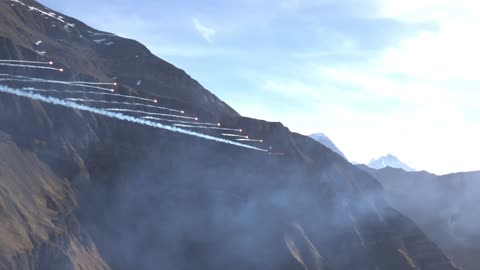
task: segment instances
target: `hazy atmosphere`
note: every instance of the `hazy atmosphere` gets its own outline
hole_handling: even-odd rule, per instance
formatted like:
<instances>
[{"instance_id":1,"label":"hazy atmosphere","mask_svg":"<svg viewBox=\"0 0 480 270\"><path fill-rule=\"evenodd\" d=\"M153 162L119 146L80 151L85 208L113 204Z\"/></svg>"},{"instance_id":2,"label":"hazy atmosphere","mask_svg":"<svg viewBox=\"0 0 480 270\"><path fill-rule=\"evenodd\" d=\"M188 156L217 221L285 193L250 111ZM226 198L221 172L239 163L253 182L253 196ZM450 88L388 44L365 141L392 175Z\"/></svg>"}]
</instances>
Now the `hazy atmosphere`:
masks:
<instances>
[{"instance_id":1,"label":"hazy atmosphere","mask_svg":"<svg viewBox=\"0 0 480 270\"><path fill-rule=\"evenodd\" d=\"M475 33L480 23L480 5L470 1L316 0L162 1L91 0L77 1L38 0L0 0L0 270L226 270L480 270L480 219L477 212L480 201L480 163L478 159L480 131L480 80L476 74L480 60L480 40Z\"/></svg>"}]
</instances>

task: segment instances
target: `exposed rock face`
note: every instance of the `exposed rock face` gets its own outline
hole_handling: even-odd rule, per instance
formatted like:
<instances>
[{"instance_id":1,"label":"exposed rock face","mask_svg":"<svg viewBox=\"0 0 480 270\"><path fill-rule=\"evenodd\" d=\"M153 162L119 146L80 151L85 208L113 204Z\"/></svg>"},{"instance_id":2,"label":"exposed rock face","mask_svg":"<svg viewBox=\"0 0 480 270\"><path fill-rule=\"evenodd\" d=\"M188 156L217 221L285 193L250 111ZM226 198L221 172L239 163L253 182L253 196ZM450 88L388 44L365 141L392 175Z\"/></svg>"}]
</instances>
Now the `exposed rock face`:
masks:
<instances>
[{"instance_id":1,"label":"exposed rock face","mask_svg":"<svg viewBox=\"0 0 480 270\"><path fill-rule=\"evenodd\" d=\"M265 139L263 147L271 146L285 154L278 156L201 139L0 93L0 181L1 209L0 216L0 269L62 270L67 269L234 269L405 270L409 269L438 270L456 270L449 260L410 220L391 208L384 200L382 188L375 179L313 140L291 132L281 124L240 117L237 113L181 71L154 56L138 43L92 29L78 21L49 10L35 1L0 1L0 59L50 60L63 65L65 72L0 67L0 73L69 80L109 80L116 76L120 93L157 98L161 105L182 109L209 121L220 121L224 127L240 127L251 136ZM11 87L41 86L18 82L4 82ZM51 94L59 98L73 96L67 92ZM41 88L66 89L57 85L45 84ZM39 39L43 52L36 52ZM46 16L36 8L55 17Z\"/></svg>"},{"instance_id":2,"label":"exposed rock face","mask_svg":"<svg viewBox=\"0 0 480 270\"><path fill-rule=\"evenodd\" d=\"M378 179L385 188L387 200L395 207L410 217L426 232L430 239L437 243L462 269L469 270L480 269L480 259L475 255L480 253L480 233L478 229L480 225L480 217L475 214L480 203L480 172L461 173L439 176L425 172L406 172L399 169L389 168L374 170L364 166L359 166Z\"/></svg>"},{"instance_id":3,"label":"exposed rock face","mask_svg":"<svg viewBox=\"0 0 480 270\"><path fill-rule=\"evenodd\" d=\"M69 182L59 178L50 170L48 166L38 159L35 154L27 150L20 150L5 133L0 132L0 269L73 269L77 270L86 269L110 269L99 255L95 245L88 236L84 234L72 212L78 206L75 197Z\"/></svg>"}]
</instances>

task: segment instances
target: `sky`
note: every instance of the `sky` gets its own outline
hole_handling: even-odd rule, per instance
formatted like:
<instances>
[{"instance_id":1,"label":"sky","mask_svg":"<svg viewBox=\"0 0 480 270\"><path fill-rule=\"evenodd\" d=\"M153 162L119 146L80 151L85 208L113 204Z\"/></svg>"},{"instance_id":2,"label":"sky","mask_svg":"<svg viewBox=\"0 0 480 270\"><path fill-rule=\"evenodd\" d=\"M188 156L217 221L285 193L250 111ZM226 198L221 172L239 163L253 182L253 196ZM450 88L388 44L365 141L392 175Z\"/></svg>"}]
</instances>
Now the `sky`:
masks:
<instances>
[{"instance_id":1,"label":"sky","mask_svg":"<svg viewBox=\"0 0 480 270\"><path fill-rule=\"evenodd\" d=\"M154 1L138 0L92 0L74 1L40 0L42 4L83 21L93 27L142 42L156 55L182 69L244 116L281 122L291 130L306 135L321 131L331 138L352 162L368 163L371 159L391 153L413 168L440 174L467 171L480 170L480 108L477 104L480 100L480 37L477 33L480 22L480 2L473 0L240 0L233 1L215 0Z\"/></svg>"}]
</instances>

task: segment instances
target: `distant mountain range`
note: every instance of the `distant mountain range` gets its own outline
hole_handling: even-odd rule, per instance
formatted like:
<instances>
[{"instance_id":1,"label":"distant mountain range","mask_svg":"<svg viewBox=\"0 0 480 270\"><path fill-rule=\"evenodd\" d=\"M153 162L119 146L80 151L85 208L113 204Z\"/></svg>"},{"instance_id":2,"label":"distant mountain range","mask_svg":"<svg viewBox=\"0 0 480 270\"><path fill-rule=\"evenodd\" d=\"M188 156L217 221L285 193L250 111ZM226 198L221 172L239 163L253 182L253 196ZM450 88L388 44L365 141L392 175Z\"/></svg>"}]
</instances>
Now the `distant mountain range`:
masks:
<instances>
[{"instance_id":1,"label":"distant mountain range","mask_svg":"<svg viewBox=\"0 0 480 270\"><path fill-rule=\"evenodd\" d=\"M424 171L410 172L400 169L388 167L378 170L370 168L365 165L358 165L359 168L369 173L379 181L384 188L387 201L394 207L413 219L418 226L451 258L464 270L479 270L480 260L478 256L480 249L480 234L478 230L480 223L480 217L476 213L480 204L480 172L473 172L459 173L439 176Z\"/></svg>"},{"instance_id":2,"label":"distant mountain range","mask_svg":"<svg viewBox=\"0 0 480 270\"><path fill-rule=\"evenodd\" d=\"M408 172L417 171L401 161L396 157L390 154L388 154L377 159L373 159L366 165L373 169L382 169L388 167L402 169ZM348 160L344 154L333 142L330 138L323 133L316 133L309 136L313 139L322 144L345 159ZM351 164L358 165L355 161Z\"/></svg>"},{"instance_id":3,"label":"distant mountain range","mask_svg":"<svg viewBox=\"0 0 480 270\"><path fill-rule=\"evenodd\" d=\"M331 150L336 153L343 157L343 158L348 160L342 151L324 134L322 133L316 133L309 136L310 137L315 140L319 142L330 149Z\"/></svg>"},{"instance_id":4,"label":"distant mountain range","mask_svg":"<svg viewBox=\"0 0 480 270\"><path fill-rule=\"evenodd\" d=\"M377 159L373 159L368 163L368 167L375 169L382 169L388 167L402 169L407 172L416 171L416 170L410 167L401 161L396 157L390 154L388 154Z\"/></svg>"}]
</instances>

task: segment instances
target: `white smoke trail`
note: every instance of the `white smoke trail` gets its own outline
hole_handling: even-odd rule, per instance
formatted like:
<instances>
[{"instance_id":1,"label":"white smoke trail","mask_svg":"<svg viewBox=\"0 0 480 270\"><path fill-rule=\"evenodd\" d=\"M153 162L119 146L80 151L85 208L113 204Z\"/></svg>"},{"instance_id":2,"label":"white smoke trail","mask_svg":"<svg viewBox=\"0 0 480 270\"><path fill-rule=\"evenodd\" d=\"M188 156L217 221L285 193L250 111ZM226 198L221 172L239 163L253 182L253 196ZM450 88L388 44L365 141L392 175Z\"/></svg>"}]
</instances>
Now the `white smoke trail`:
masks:
<instances>
[{"instance_id":1,"label":"white smoke trail","mask_svg":"<svg viewBox=\"0 0 480 270\"><path fill-rule=\"evenodd\" d=\"M0 85L0 92L28 98L51 104L57 105L79 110L93 113L117 119L131 122L143 125L179 133L193 136L209 140L228 144L259 151L267 152L267 150L228 140L191 131L146 120L114 112L111 112L88 106L68 101L65 101L57 98L23 91L18 89L14 89L9 87Z\"/></svg>"},{"instance_id":2,"label":"white smoke trail","mask_svg":"<svg viewBox=\"0 0 480 270\"><path fill-rule=\"evenodd\" d=\"M223 130L234 131L243 132L243 130L241 129L237 129L223 128L219 127L201 126L193 126L181 124L174 124L174 126L183 127L193 128L206 129L219 130Z\"/></svg>"},{"instance_id":3,"label":"white smoke trail","mask_svg":"<svg viewBox=\"0 0 480 270\"><path fill-rule=\"evenodd\" d=\"M37 89L29 87L30 88L26 88L22 89L25 90L37 92L47 92L66 93L72 93L76 94L78 93L82 94L101 95L113 96L126 98L133 99L148 101L152 102L157 103L157 100L150 99L126 95L109 93L97 92L80 91L68 90L63 90Z\"/></svg>"},{"instance_id":4,"label":"white smoke trail","mask_svg":"<svg viewBox=\"0 0 480 270\"><path fill-rule=\"evenodd\" d=\"M230 137L238 137L248 139L248 136L234 134L222 133L223 136Z\"/></svg>"},{"instance_id":5,"label":"white smoke trail","mask_svg":"<svg viewBox=\"0 0 480 270\"><path fill-rule=\"evenodd\" d=\"M115 104L124 105L135 106L139 106L149 108L151 108L163 110L174 112L183 113L181 114L185 113L184 111L158 106L151 105L139 103L122 102L116 101L97 100L91 99L72 98L68 98L64 100L75 101L83 102L98 103Z\"/></svg>"},{"instance_id":6,"label":"white smoke trail","mask_svg":"<svg viewBox=\"0 0 480 270\"><path fill-rule=\"evenodd\" d=\"M250 139L247 138L243 139L236 139L236 141L252 142L263 142L263 140L255 139Z\"/></svg>"},{"instance_id":7,"label":"white smoke trail","mask_svg":"<svg viewBox=\"0 0 480 270\"><path fill-rule=\"evenodd\" d=\"M115 108L106 108L105 110L109 111L122 112L129 112L141 114L150 115L162 116L178 118L185 119L194 120L198 120L198 118L196 117L192 117L177 115L169 114L157 113L153 113L141 111L127 109Z\"/></svg>"},{"instance_id":8,"label":"white smoke trail","mask_svg":"<svg viewBox=\"0 0 480 270\"><path fill-rule=\"evenodd\" d=\"M109 92L114 92L114 89L105 88L91 85L72 84L64 81L46 80L33 78L29 79L16 79L4 78L0 78L0 81L4 81L23 82L27 82L44 83L61 84L65 85L82 87L87 88L97 89Z\"/></svg>"},{"instance_id":9,"label":"white smoke trail","mask_svg":"<svg viewBox=\"0 0 480 270\"><path fill-rule=\"evenodd\" d=\"M40 64L49 65L53 65L53 63L52 61L46 62L36 61L18 60L10 60L2 59L1 58L0 63L18 63L35 64Z\"/></svg>"},{"instance_id":10,"label":"white smoke trail","mask_svg":"<svg viewBox=\"0 0 480 270\"><path fill-rule=\"evenodd\" d=\"M35 69L42 69L53 70L63 72L63 69L61 68L46 67L42 66L24 65L20 64L16 64L0 63L0 66L20 67L30 68Z\"/></svg>"},{"instance_id":11,"label":"white smoke trail","mask_svg":"<svg viewBox=\"0 0 480 270\"><path fill-rule=\"evenodd\" d=\"M194 122L178 120L167 119L155 117L147 116L143 117L140 118L145 119L160 121L164 121L168 122L179 123L195 125L214 125L216 126L217 124L206 123L198 122Z\"/></svg>"}]
</instances>

